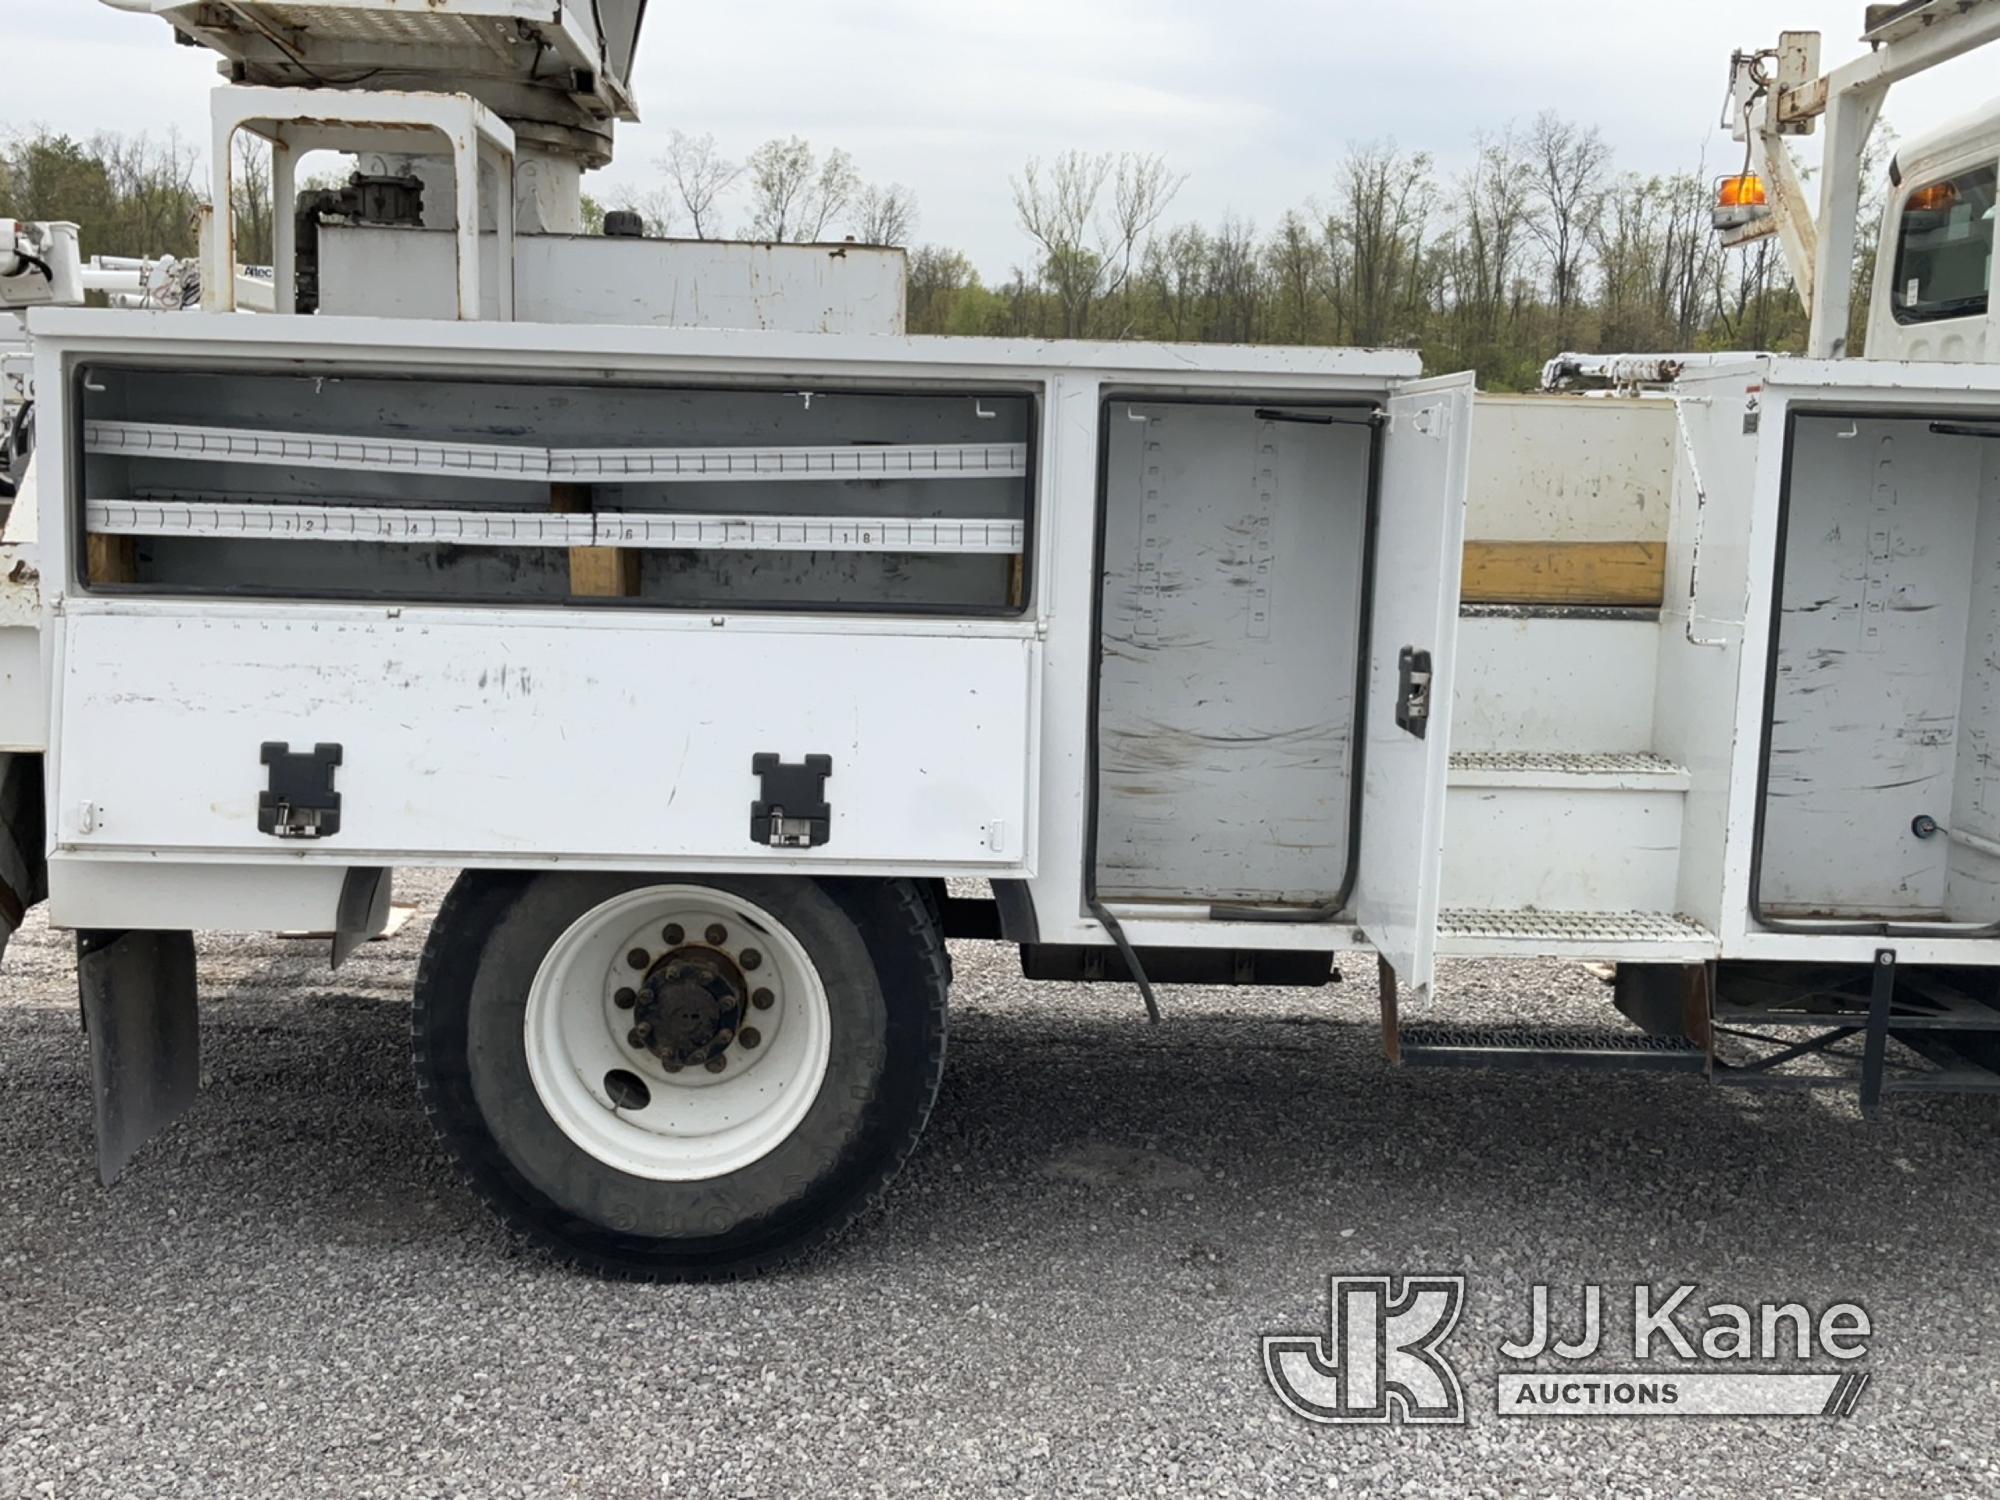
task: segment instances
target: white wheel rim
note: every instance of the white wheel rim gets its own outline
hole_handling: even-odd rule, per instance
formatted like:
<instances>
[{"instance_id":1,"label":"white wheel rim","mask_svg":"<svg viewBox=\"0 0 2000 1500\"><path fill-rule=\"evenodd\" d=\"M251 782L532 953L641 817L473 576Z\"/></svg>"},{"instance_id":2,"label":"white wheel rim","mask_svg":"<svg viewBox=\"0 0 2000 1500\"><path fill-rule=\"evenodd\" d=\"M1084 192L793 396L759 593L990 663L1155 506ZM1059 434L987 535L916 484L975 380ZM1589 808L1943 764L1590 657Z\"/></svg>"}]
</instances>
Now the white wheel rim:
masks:
<instances>
[{"instance_id":1,"label":"white wheel rim","mask_svg":"<svg viewBox=\"0 0 2000 1500\"><path fill-rule=\"evenodd\" d=\"M579 1148L617 1170L656 1180L701 1180L733 1173L765 1157L792 1135L811 1108L825 1080L832 1022L824 984L802 945L771 913L726 891L679 883L626 892L584 914L554 942L530 984L525 1021L526 1056L536 1092L555 1125ZM722 1069L672 1064L634 1036L638 1016L660 1017L656 976L679 959L735 977L720 989L741 990L733 1037L720 1053ZM668 943L669 927L680 928L681 943ZM721 1047L720 1030L707 1047Z\"/></svg>"}]
</instances>

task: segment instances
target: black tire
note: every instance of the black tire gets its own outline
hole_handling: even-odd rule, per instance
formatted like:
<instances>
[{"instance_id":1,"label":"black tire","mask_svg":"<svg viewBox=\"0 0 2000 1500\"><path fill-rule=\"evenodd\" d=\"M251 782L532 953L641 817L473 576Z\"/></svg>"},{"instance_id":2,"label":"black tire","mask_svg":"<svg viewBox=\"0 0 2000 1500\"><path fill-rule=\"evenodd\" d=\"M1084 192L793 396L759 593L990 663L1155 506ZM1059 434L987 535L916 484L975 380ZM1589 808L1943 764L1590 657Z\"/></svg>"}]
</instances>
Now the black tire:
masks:
<instances>
[{"instance_id":1,"label":"black tire","mask_svg":"<svg viewBox=\"0 0 2000 1500\"><path fill-rule=\"evenodd\" d=\"M881 1195L917 1142L940 1086L947 1035L944 945L921 889L913 882L474 871L461 875L439 910L419 965L413 1011L413 1058L420 1094L439 1137L473 1187L507 1224L560 1259L601 1274L650 1280L723 1279L758 1274L804 1254L846 1228ZM805 948L826 987L832 1024L825 1083L797 1129L766 1156L725 1176L696 1181L659 1181L624 1173L575 1146L545 1110L528 1070L524 1026L529 984L552 943L581 915L623 892L671 881L735 894L780 919Z\"/></svg>"}]
</instances>

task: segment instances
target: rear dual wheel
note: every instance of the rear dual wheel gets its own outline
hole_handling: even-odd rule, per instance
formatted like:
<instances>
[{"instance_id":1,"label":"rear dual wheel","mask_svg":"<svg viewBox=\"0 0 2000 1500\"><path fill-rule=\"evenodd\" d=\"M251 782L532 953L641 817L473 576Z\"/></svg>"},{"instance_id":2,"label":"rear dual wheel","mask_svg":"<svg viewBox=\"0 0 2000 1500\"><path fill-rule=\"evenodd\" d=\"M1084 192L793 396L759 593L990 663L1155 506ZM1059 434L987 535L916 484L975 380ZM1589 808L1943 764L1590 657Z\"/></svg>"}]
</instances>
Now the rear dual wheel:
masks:
<instances>
[{"instance_id":1,"label":"rear dual wheel","mask_svg":"<svg viewBox=\"0 0 2000 1500\"><path fill-rule=\"evenodd\" d=\"M850 1223L887 1185L920 1135L941 1077L945 1031L945 960L936 922L921 890L912 882L467 872L438 911L419 971L412 1027L419 1087L442 1140L478 1190L510 1225L565 1259L604 1273L668 1279L752 1274L804 1252Z\"/></svg>"}]
</instances>

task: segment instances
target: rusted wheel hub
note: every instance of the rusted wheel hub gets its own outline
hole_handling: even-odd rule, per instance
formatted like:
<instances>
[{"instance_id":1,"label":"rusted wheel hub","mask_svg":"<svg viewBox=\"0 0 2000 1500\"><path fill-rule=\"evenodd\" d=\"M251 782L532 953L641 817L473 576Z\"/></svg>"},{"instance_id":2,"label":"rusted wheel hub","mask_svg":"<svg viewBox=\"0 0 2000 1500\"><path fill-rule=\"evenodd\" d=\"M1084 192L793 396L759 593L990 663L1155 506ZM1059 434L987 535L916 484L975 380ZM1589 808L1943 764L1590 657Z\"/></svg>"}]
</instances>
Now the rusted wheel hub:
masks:
<instances>
[{"instance_id":1,"label":"rusted wheel hub","mask_svg":"<svg viewBox=\"0 0 2000 1500\"><path fill-rule=\"evenodd\" d=\"M747 1001L745 986L739 969L726 955L709 949L687 947L670 952L653 965L641 983L633 1013L633 1028L652 1054L669 1067L696 1067L722 1056L736 1037Z\"/></svg>"}]
</instances>

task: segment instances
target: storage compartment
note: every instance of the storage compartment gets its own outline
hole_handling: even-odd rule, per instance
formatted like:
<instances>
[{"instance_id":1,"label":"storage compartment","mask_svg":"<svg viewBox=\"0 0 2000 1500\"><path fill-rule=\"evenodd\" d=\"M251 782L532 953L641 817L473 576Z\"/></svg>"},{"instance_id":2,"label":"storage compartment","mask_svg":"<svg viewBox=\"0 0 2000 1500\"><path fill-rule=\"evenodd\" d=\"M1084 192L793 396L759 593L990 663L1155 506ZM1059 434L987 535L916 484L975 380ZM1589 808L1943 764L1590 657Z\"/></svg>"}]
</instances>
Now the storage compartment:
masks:
<instances>
[{"instance_id":1,"label":"storage compartment","mask_svg":"<svg viewBox=\"0 0 2000 1500\"><path fill-rule=\"evenodd\" d=\"M1762 781L1751 893L1754 914L1773 926L2000 929L2000 792L1992 756L2000 744L2000 414L1943 416L1798 414L1792 418L1779 540Z\"/></svg>"},{"instance_id":2,"label":"storage compartment","mask_svg":"<svg viewBox=\"0 0 2000 1500\"><path fill-rule=\"evenodd\" d=\"M545 612L504 625L433 611L278 605L227 608L163 602L140 609L85 606L65 618L54 836L59 848L158 856L160 851L354 863L596 861L636 868L931 867L938 874L1022 871L1031 859L1040 650L1024 625L994 622L956 633L766 624L717 630L705 618L592 612L553 624ZM273 743L296 755L337 745L338 829L314 838L282 837L260 825L265 794L280 787L262 747ZM778 784L757 769L765 755L799 766L826 756L827 825L813 842L774 847L756 811Z\"/></svg>"},{"instance_id":3,"label":"storage compartment","mask_svg":"<svg viewBox=\"0 0 2000 1500\"><path fill-rule=\"evenodd\" d=\"M1324 904L1346 899L1355 866L1361 691L1365 681L1365 613L1376 427L1371 407L1114 399L1105 409L1100 662L1096 710L1095 892L1101 899Z\"/></svg>"},{"instance_id":4,"label":"storage compartment","mask_svg":"<svg viewBox=\"0 0 2000 1500\"><path fill-rule=\"evenodd\" d=\"M82 582L95 591L543 604L577 598L703 609L841 609L958 614L1015 614L1025 606L1035 399L1024 391L699 388L260 371L89 367L79 374Z\"/></svg>"}]
</instances>

